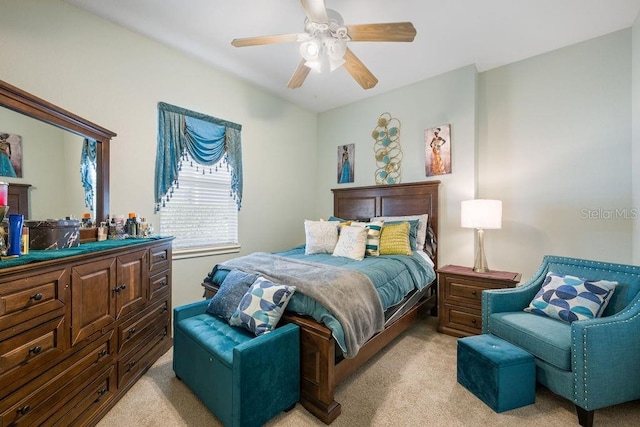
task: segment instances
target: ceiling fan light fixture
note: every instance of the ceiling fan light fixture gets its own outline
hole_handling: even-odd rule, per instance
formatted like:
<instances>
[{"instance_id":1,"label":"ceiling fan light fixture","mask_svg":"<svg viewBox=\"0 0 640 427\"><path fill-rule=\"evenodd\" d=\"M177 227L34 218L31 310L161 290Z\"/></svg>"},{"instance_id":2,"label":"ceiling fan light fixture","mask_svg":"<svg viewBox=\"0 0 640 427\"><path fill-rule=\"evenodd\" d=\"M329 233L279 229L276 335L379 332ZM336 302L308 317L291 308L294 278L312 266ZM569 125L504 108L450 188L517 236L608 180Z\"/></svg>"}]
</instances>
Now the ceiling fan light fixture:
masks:
<instances>
[{"instance_id":1,"label":"ceiling fan light fixture","mask_svg":"<svg viewBox=\"0 0 640 427\"><path fill-rule=\"evenodd\" d=\"M321 56L322 50L322 45L320 41L316 38L312 38L306 41L305 41L300 44L300 52L303 58L308 62L317 62Z\"/></svg>"},{"instance_id":2,"label":"ceiling fan light fixture","mask_svg":"<svg viewBox=\"0 0 640 427\"><path fill-rule=\"evenodd\" d=\"M333 71L338 68L345 64L346 62L344 58L332 59L334 58L329 58L330 71Z\"/></svg>"},{"instance_id":3,"label":"ceiling fan light fixture","mask_svg":"<svg viewBox=\"0 0 640 427\"><path fill-rule=\"evenodd\" d=\"M319 73L322 71L322 63L319 59L314 61L307 61L303 64L314 72Z\"/></svg>"}]
</instances>

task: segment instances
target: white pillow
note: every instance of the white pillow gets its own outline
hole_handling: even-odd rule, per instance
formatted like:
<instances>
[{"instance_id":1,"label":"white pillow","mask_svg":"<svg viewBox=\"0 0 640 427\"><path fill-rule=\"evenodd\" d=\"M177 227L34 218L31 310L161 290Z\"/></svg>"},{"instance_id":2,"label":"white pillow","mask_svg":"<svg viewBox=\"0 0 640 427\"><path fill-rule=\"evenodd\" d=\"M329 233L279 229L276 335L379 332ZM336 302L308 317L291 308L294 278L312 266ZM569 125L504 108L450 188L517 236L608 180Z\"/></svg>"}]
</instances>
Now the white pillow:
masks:
<instances>
[{"instance_id":1,"label":"white pillow","mask_svg":"<svg viewBox=\"0 0 640 427\"><path fill-rule=\"evenodd\" d=\"M330 254L333 252L338 240L338 228L340 223L336 221L318 221L304 220L306 241L305 254L311 254L326 253Z\"/></svg>"},{"instance_id":2,"label":"white pillow","mask_svg":"<svg viewBox=\"0 0 640 427\"><path fill-rule=\"evenodd\" d=\"M334 256L340 256L350 258L356 260L362 260L364 259L368 233L368 229L363 227L353 226L343 226L338 241L332 254Z\"/></svg>"},{"instance_id":3,"label":"white pillow","mask_svg":"<svg viewBox=\"0 0 640 427\"><path fill-rule=\"evenodd\" d=\"M426 242L426 238L428 221L428 214L424 214L420 215L395 216L375 217L370 220L395 221L399 221L418 220L418 228L416 242L417 250L423 251Z\"/></svg>"}]
</instances>

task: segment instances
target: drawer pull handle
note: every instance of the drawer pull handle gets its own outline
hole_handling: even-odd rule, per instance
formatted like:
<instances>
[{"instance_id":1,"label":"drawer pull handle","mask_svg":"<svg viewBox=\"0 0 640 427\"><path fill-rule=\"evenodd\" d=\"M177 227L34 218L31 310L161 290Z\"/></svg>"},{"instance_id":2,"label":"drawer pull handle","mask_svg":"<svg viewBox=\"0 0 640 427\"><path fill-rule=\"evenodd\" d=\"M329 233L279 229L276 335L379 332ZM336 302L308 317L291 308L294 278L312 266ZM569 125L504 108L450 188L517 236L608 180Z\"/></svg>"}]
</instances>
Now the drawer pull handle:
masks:
<instances>
[{"instance_id":1,"label":"drawer pull handle","mask_svg":"<svg viewBox=\"0 0 640 427\"><path fill-rule=\"evenodd\" d=\"M29 298L36 301L40 301L43 297L42 293L37 293L33 295Z\"/></svg>"},{"instance_id":2,"label":"drawer pull handle","mask_svg":"<svg viewBox=\"0 0 640 427\"><path fill-rule=\"evenodd\" d=\"M108 353L109 352L105 349L104 349L99 352L99 356L100 358L106 356Z\"/></svg>"},{"instance_id":3,"label":"drawer pull handle","mask_svg":"<svg viewBox=\"0 0 640 427\"><path fill-rule=\"evenodd\" d=\"M475 291L472 291L472 295L476 296L477 295L477 291L473 290Z\"/></svg>"},{"instance_id":4,"label":"drawer pull handle","mask_svg":"<svg viewBox=\"0 0 640 427\"><path fill-rule=\"evenodd\" d=\"M42 350L42 347L40 346L36 346L34 347L29 349L29 354L33 354L35 355L39 354Z\"/></svg>"},{"instance_id":5,"label":"drawer pull handle","mask_svg":"<svg viewBox=\"0 0 640 427\"><path fill-rule=\"evenodd\" d=\"M127 367L127 372L129 372L133 367L136 363L136 361L131 361L127 363L128 369Z\"/></svg>"},{"instance_id":6,"label":"drawer pull handle","mask_svg":"<svg viewBox=\"0 0 640 427\"><path fill-rule=\"evenodd\" d=\"M30 406L29 405L25 405L22 407L18 408L17 412L18 412L19 415L24 415L30 410Z\"/></svg>"},{"instance_id":7,"label":"drawer pull handle","mask_svg":"<svg viewBox=\"0 0 640 427\"><path fill-rule=\"evenodd\" d=\"M135 333L136 332L136 328L135 327L128 330L128 335L127 339L131 338Z\"/></svg>"},{"instance_id":8,"label":"drawer pull handle","mask_svg":"<svg viewBox=\"0 0 640 427\"><path fill-rule=\"evenodd\" d=\"M160 257L162 260L166 260L167 256L166 257L166 253L163 252L160 256Z\"/></svg>"},{"instance_id":9,"label":"drawer pull handle","mask_svg":"<svg viewBox=\"0 0 640 427\"><path fill-rule=\"evenodd\" d=\"M472 322L474 325L478 322L477 321L476 319L472 319L471 323Z\"/></svg>"},{"instance_id":10,"label":"drawer pull handle","mask_svg":"<svg viewBox=\"0 0 640 427\"><path fill-rule=\"evenodd\" d=\"M122 290L126 289L127 284L123 284L113 289L114 292L117 293L121 292Z\"/></svg>"},{"instance_id":11,"label":"drawer pull handle","mask_svg":"<svg viewBox=\"0 0 640 427\"><path fill-rule=\"evenodd\" d=\"M107 389L106 388L102 388L97 392L98 396L95 401L95 402L99 402L103 396L107 391Z\"/></svg>"}]
</instances>

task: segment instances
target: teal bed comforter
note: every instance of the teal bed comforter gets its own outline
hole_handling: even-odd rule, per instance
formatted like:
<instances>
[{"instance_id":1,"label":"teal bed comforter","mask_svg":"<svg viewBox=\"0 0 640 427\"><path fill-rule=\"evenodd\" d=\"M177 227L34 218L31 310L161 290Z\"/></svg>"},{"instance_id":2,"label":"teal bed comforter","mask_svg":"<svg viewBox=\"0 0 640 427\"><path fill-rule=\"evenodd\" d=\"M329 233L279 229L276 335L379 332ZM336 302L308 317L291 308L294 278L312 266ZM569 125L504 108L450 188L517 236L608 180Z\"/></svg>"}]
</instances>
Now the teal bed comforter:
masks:
<instances>
[{"instance_id":1,"label":"teal bed comforter","mask_svg":"<svg viewBox=\"0 0 640 427\"><path fill-rule=\"evenodd\" d=\"M379 296L384 311L400 303L404 297L415 289L421 290L435 279L435 272L433 268L422 256L415 252L410 256L402 255L389 255L374 257L366 257L360 261L344 257L337 257L330 254L323 254L305 255L305 245L287 251L274 253L277 255L359 271L369 277ZM346 347L344 333L339 321L326 309L314 300L301 293L294 293L286 309L301 315L307 315L322 323L330 329L337 343L344 354L348 353ZM228 270L214 268L213 276L207 279L219 284L225 279Z\"/></svg>"}]
</instances>

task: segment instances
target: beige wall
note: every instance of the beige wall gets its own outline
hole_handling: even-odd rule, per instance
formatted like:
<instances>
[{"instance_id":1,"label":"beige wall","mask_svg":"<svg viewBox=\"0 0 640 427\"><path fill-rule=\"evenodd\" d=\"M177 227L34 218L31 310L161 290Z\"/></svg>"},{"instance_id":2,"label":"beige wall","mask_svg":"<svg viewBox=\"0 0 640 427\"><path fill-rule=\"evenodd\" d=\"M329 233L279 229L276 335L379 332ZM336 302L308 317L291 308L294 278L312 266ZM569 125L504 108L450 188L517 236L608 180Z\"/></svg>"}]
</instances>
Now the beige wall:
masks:
<instances>
[{"instance_id":1,"label":"beige wall","mask_svg":"<svg viewBox=\"0 0 640 427\"><path fill-rule=\"evenodd\" d=\"M157 131L157 103L163 101L243 125L244 201L240 216L240 239L242 254L260 250L274 251L291 247L304 241L303 218L314 215L315 193L308 190L315 188L317 118L315 114L288 103L236 78L211 69L199 61L56 0L44 2L36 0L0 0L0 48L3 58L0 62L0 78L118 133L111 146L111 206L113 215L134 211L158 224L153 212L154 173ZM197 300L202 296L201 281L214 264L226 257L204 257L174 262L174 306Z\"/></svg>"},{"instance_id":2,"label":"beige wall","mask_svg":"<svg viewBox=\"0 0 640 427\"><path fill-rule=\"evenodd\" d=\"M639 13L632 28L632 121L632 174L633 204L634 208L640 213L640 15ZM633 221L633 253L632 262L635 264L640 264L640 219Z\"/></svg>"},{"instance_id":3,"label":"beige wall","mask_svg":"<svg viewBox=\"0 0 640 427\"><path fill-rule=\"evenodd\" d=\"M631 262L631 231L634 220L626 216L632 215L631 144L631 55L631 32L627 29L480 74L480 134L478 150L479 172L479 197L503 199L503 228L487 234L485 241L490 266L524 273L522 278L528 278L534 273L543 255L551 254L626 263Z\"/></svg>"}]
</instances>

